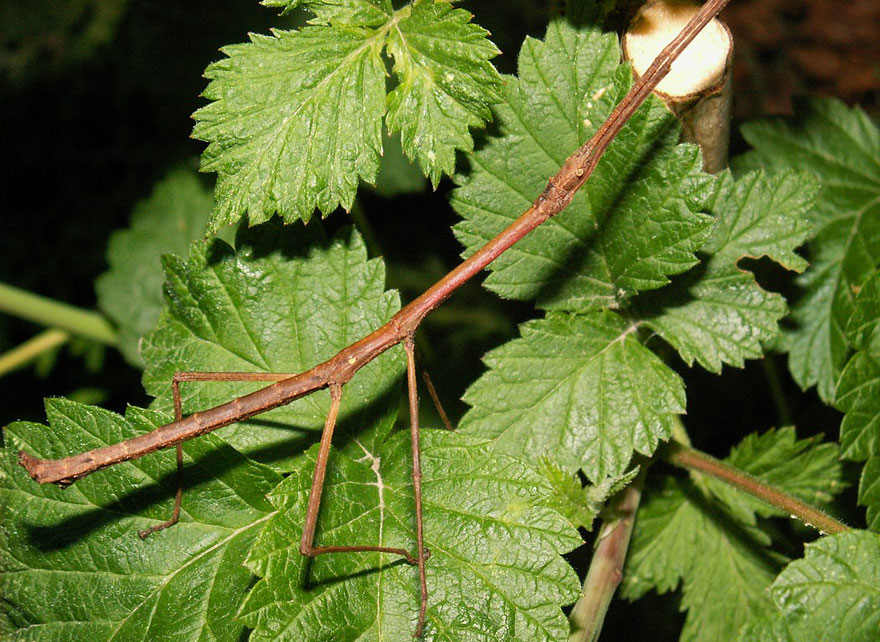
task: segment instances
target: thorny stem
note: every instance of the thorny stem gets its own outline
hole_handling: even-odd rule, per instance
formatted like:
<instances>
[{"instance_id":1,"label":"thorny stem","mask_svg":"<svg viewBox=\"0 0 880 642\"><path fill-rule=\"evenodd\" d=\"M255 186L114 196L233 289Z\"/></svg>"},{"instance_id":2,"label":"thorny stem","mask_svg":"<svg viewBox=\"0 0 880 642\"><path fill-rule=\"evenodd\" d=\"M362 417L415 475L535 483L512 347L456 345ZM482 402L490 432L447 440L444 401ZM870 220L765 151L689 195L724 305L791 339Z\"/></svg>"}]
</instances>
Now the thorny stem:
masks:
<instances>
[{"instance_id":1,"label":"thorny stem","mask_svg":"<svg viewBox=\"0 0 880 642\"><path fill-rule=\"evenodd\" d=\"M568 642L595 642L599 637L607 610L623 577L623 570L647 470L647 461L634 482L615 496L607 507L611 517L605 520L600 528L595 549L581 595L569 617L572 629Z\"/></svg>"},{"instance_id":2,"label":"thorny stem","mask_svg":"<svg viewBox=\"0 0 880 642\"><path fill-rule=\"evenodd\" d=\"M69 331L71 333L109 345L116 345L118 339L115 330L100 314L81 309L62 303L4 284L0 282L0 310L19 317L47 326Z\"/></svg>"},{"instance_id":3,"label":"thorny stem","mask_svg":"<svg viewBox=\"0 0 880 642\"><path fill-rule=\"evenodd\" d=\"M703 452L678 444L669 444L663 456L669 462L677 466L709 475L755 497L795 518L825 534L832 534L848 531L849 527L818 509L790 495L764 483L754 477Z\"/></svg>"},{"instance_id":4,"label":"thorny stem","mask_svg":"<svg viewBox=\"0 0 880 642\"><path fill-rule=\"evenodd\" d=\"M153 431L120 443L57 460L42 460L21 451L19 461L39 483L51 482L66 485L92 472L113 464L136 458L291 402L320 389L343 385L361 368L382 353L413 335L423 319L462 285L538 226L564 209L594 170L606 148L645 99L668 72L673 62L705 25L727 5L730 0L709 0L679 34L657 57L591 139L569 157L531 207L507 228L398 313L385 325L312 369L221 405L160 427Z\"/></svg>"}]
</instances>

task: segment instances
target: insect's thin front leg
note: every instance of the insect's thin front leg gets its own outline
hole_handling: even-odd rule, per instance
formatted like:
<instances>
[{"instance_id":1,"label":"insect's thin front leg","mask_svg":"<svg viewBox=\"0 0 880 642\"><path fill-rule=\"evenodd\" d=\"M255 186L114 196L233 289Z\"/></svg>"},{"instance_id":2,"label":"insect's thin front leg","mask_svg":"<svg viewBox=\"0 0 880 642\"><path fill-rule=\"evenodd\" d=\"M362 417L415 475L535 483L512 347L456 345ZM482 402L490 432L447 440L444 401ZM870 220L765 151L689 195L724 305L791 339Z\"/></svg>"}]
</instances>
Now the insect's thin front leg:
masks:
<instances>
[{"instance_id":1,"label":"insect's thin front leg","mask_svg":"<svg viewBox=\"0 0 880 642\"><path fill-rule=\"evenodd\" d=\"M330 385L331 406L326 419L322 435L309 496L307 511L300 546L301 554L308 557L315 557L322 554L333 553L368 552L379 552L400 555L410 564L417 565L417 559L404 549L369 545L319 546L313 546L323 487L333 434L335 427L341 401L342 389L339 384Z\"/></svg>"},{"instance_id":2,"label":"insect's thin front leg","mask_svg":"<svg viewBox=\"0 0 880 642\"><path fill-rule=\"evenodd\" d=\"M260 373L238 372L176 372L172 380L172 391L175 421L180 421L182 417L182 405L179 387L181 381L280 381L294 375L287 373ZM178 443L176 447L177 469L177 487L174 505L171 517L166 521L143 530L137 531L142 540L154 533L170 527L178 522L181 508L183 485L183 458L182 445Z\"/></svg>"},{"instance_id":3,"label":"insect's thin front leg","mask_svg":"<svg viewBox=\"0 0 880 642\"><path fill-rule=\"evenodd\" d=\"M409 404L412 458L412 475L416 515L417 557L420 586L420 605L416 637L422 637L425 621L428 595L427 588L425 562L430 554L424 546L421 483L422 475L420 459L420 439L418 405L418 395L413 336L411 335L405 340L404 345L407 358L407 380Z\"/></svg>"}]
</instances>

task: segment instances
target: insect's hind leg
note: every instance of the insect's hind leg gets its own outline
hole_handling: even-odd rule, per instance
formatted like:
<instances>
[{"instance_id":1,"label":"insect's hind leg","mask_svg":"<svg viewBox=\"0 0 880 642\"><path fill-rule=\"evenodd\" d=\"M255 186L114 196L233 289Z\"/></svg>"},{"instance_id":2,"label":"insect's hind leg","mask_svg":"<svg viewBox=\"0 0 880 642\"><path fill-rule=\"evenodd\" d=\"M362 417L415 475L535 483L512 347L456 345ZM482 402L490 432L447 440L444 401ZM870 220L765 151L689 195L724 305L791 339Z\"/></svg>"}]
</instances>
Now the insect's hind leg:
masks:
<instances>
[{"instance_id":1,"label":"insect's hind leg","mask_svg":"<svg viewBox=\"0 0 880 642\"><path fill-rule=\"evenodd\" d=\"M175 417L175 421L180 421L182 417L182 405L179 386L180 382L199 381L262 381L277 382L295 375L291 373L259 373L237 372L176 372L172 380L172 393ZM183 460L182 445L177 443L176 450L177 472L177 488L173 510L170 519L146 529L138 531L139 538L145 539L151 534L165 529L176 524L179 520L182 499L183 483Z\"/></svg>"}]
</instances>

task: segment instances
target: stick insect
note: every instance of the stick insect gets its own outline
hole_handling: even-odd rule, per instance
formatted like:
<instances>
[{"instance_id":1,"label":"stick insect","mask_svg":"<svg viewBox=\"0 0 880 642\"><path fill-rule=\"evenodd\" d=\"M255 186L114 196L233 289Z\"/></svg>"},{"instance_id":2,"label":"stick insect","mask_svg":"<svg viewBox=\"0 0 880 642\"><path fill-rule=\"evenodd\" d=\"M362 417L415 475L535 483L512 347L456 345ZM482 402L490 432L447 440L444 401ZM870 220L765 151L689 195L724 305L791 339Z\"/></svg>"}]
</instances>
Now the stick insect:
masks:
<instances>
[{"instance_id":1,"label":"stick insect","mask_svg":"<svg viewBox=\"0 0 880 642\"><path fill-rule=\"evenodd\" d=\"M324 425L299 550L304 556L313 557L323 554L371 551L399 555L408 563L418 567L420 599L416 637L423 637L428 597L425 565L430 553L424 548L417 388L414 346L414 335L422 320L448 298L458 288L534 229L563 210L594 170L607 147L631 116L668 72L672 63L709 21L721 11L730 0L709 0L645 71L591 139L570 156L529 209L498 235L425 292L402 309L387 323L326 361L298 374L191 372L178 373L171 382L174 400L175 420L150 432L122 442L57 460L39 459L23 451L19 453L19 462L37 482L66 486L94 471L176 445L178 477L182 475L183 466L181 442L286 404L321 389L329 389L332 402ZM416 518L416 551L365 545L313 545L331 442L344 388L359 369L399 342L405 347L412 450L412 472ZM184 381L270 381L271 385L207 410L182 418L179 384ZM139 533L143 537L173 525L179 518L182 488L179 483L173 513L169 520Z\"/></svg>"}]
</instances>

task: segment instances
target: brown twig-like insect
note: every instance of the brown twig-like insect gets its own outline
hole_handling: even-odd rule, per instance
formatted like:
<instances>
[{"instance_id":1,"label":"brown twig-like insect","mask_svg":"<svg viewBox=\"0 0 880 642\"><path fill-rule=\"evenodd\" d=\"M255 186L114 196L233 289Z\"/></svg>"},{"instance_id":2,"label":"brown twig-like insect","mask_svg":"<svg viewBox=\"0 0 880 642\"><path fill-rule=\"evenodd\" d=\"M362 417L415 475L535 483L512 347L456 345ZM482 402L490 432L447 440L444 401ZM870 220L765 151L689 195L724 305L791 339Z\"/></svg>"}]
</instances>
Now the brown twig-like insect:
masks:
<instances>
[{"instance_id":1,"label":"brown twig-like insect","mask_svg":"<svg viewBox=\"0 0 880 642\"><path fill-rule=\"evenodd\" d=\"M326 361L300 374L188 372L177 373L172 382L176 420L146 434L122 442L58 460L43 460L20 451L19 461L35 481L66 486L96 470L176 445L178 474L182 474L181 442L288 403L321 389L328 388L331 396L331 406L323 429L300 546L301 554L311 557L328 553L374 551L399 555L418 568L421 593L416 637L421 637L424 627L428 596L425 567L429 552L424 548L423 532L417 386L413 337L422 320L462 285L535 228L564 209L593 172L606 148L631 116L668 72L672 63L704 26L722 10L729 0L709 0L668 46L662 51L590 140L569 157L529 209L497 236L395 315L388 323ZM405 348L412 448L412 472L415 501L417 548L415 554L403 549L353 545L314 546L315 532L331 442L344 386L359 369L388 349L402 342ZM213 408L182 418L179 388L180 381L272 381L271 385ZM141 537L173 525L179 517L182 490L179 485L171 519L140 533Z\"/></svg>"}]
</instances>

